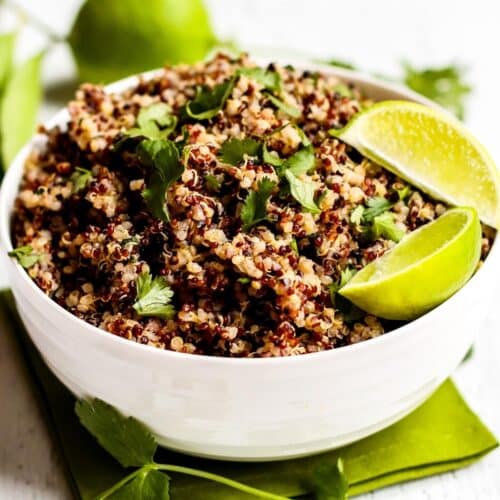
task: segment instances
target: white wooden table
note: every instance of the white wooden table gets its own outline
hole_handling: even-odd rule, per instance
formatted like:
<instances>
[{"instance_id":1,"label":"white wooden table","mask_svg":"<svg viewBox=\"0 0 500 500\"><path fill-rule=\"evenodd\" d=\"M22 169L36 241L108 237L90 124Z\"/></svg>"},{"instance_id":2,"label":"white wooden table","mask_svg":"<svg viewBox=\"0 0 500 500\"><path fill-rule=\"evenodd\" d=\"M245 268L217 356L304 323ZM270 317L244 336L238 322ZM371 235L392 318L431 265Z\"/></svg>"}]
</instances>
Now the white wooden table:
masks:
<instances>
[{"instance_id":1,"label":"white wooden table","mask_svg":"<svg viewBox=\"0 0 500 500\"><path fill-rule=\"evenodd\" d=\"M468 107L468 124L488 147L500 165L499 105L500 73L497 49L500 45L499 4L490 0L460 1L421 0L412 3L393 0L335 2L327 0L209 0L209 4L217 31L222 38L238 40L243 46L275 47L323 58L340 58L350 60L369 70L397 74L398 62L403 58L420 65L439 64L458 61L469 66L471 82L475 91ZM33 394L31 385L16 345L3 334L0 323L0 500L46 500L67 499L71 497L58 450L52 442ZM500 500L500 451L495 451L480 462L466 469L392 487L359 498L366 500L418 500L439 499L462 500ZM495 433L500 437L500 309L492 311L477 342L474 357L456 372L454 379L472 407ZM74 70L68 51L62 46L49 56L44 69L47 94L40 118L46 118L68 98L67 90ZM16 0L60 34L66 32L81 0ZM24 29L19 55L31 53L43 44L43 37L31 29ZM0 11L0 28L8 25L11 17ZM7 284L0 268L0 286Z\"/></svg>"}]
</instances>

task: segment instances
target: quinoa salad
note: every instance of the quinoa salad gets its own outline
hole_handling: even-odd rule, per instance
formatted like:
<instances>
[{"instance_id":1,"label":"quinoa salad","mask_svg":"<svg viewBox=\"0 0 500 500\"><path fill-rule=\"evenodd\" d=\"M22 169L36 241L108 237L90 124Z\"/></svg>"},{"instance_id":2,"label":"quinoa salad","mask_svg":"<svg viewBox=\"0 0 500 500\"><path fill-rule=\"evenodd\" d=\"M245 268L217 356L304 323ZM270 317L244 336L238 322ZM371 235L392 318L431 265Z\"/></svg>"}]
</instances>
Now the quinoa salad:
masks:
<instances>
[{"instance_id":1,"label":"quinoa salad","mask_svg":"<svg viewBox=\"0 0 500 500\"><path fill-rule=\"evenodd\" d=\"M205 63L164 68L153 79L143 80L127 92L111 94L98 85L83 84L68 107L70 118L67 128L40 129L46 138L46 147L34 149L29 156L14 210L12 233L15 256L41 290L70 313L112 334L143 344L180 352L235 357L263 357L295 355L332 349L380 336L396 325L361 311L336 293L359 269L391 249L403 236L444 213L448 208L375 164L328 132L345 126L354 115L372 103L357 88L331 75L272 64L262 69L245 55L235 58L220 53ZM483 226L483 259L489 251L493 235Z\"/></svg>"}]
</instances>

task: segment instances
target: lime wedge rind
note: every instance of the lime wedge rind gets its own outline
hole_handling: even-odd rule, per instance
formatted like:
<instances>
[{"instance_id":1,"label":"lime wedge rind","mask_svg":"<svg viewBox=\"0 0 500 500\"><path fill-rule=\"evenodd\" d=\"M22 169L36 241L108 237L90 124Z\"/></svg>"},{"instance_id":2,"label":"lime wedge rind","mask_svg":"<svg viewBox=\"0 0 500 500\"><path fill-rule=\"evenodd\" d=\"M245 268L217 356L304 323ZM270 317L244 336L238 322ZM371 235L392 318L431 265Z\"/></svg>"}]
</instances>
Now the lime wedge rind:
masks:
<instances>
[{"instance_id":1,"label":"lime wedge rind","mask_svg":"<svg viewBox=\"0 0 500 500\"><path fill-rule=\"evenodd\" d=\"M384 101L374 105L357 115L342 129L330 132L335 136L359 150L363 154L433 197L454 206L473 206L477 210L482 221L495 228L500 228L500 174L491 156L475 137L457 120L447 113L415 103L406 101Z\"/></svg>"},{"instance_id":2,"label":"lime wedge rind","mask_svg":"<svg viewBox=\"0 0 500 500\"><path fill-rule=\"evenodd\" d=\"M476 211L471 208L456 208L448 211L439 218L406 236L395 248L364 268L343 287L339 293L367 312L383 318L397 320L411 320L425 313L451 296L468 281L476 269L479 261L481 249L481 227Z\"/></svg>"}]
</instances>

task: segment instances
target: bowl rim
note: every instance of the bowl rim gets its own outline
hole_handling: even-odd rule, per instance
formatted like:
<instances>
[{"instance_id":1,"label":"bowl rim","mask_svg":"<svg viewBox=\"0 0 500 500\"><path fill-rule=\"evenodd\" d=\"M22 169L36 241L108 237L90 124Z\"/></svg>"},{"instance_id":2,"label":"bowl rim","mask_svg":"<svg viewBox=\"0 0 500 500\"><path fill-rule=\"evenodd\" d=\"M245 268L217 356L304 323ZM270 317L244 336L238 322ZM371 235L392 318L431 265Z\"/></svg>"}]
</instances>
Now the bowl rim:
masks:
<instances>
[{"instance_id":1,"label":"bowl rim","mask_svg":"<svg viewBox=\"0 0 500 500\"><path fill-rule=\"evenodd\" d=\"M7 256L7 252L13 249L10 233L11 217L14 206L7 206L7 194L9 185L13 185L17 192L25 161L32 148L43 136L37 133L30 140L17 154L6 173L0 187L0 251L7 265L13 269L12 280L20 279L29 293L33 293L49 308L66 321L75 322L89 335L97 336L103 342L121 349L127 349L147 355L180 361L231 366L266 366L286 364L309 363L351 355L364 352L368 349L386 345L399 339L413 330L417 330L431 323L437 315L446 313L446 309L449 308L474 286L478 288L482 281L482 277L492 270L495 263L500 267L500 243L496 237L489 254L482 265L462 288L444 302L425 314L382 335L356 343L337 348L294 356L233 358L203 354L184 353L142 344L114 335L79 318L61 306L42 291L34 282L20 264ZM290 64L301 70L318 71L354 82L358 85L376 86L379 91L401 95L405 99L443 110L440 106L400 84L384 81L363 72L312 62L306 59L288 58L256 58L251 59L259 65L265 65L275 61L283 65ZM123 78L104 87L107 93L118 93L134 87L141 81L149 80L162 73L163 67ZM65 106L44 123L45 127L63 126L68 122L69 116L68 110Z\"/></svg>"}]
</instances>

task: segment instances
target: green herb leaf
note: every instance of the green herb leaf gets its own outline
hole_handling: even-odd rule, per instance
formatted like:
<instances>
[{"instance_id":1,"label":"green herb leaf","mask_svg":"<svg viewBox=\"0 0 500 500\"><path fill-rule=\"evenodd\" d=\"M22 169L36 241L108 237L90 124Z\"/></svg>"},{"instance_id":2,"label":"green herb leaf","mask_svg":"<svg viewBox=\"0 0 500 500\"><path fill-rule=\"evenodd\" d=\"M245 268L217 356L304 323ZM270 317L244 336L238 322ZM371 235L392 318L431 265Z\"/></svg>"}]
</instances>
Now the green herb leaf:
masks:
<instances>
[{"instance_id":1,"label":"green herb leaf","mask_svg":"<svg viewBox=\"0 0 500 500\"><path fill-rule=\"evenodd\" d=\"M239 165L244 159L245 155L251 157L262 157L262 143L251 138L239 139L232 138L224 143L221 148L219 154L223 162L232 165Z\"/></svg>"},{"instance_id":2,"label":"green herb leaf","mask_svg":"<svg viewBox=\"0 0 500 500\"><path fill-rule=\"evenodd\" d=\"M115 491L107 498L110 500L169 500L169 485L170 479L168 475L157 470L145 467L139 470L133 479L125 484Z\"/></svg>"},{"instance_id":3,"label":"green herb leaf","mask_svg":"<svg viewBox=\"0 0 500 500\"><path fill-rule=\"evenodd\" d=\"M267 219L267 203L273 191L277 184L266 176L259 181L257 187L257 191L251 191L247 196L244 202L241 212L241 217L243 224L243 230L247 231L254 225Z\"/></svg>"},{"instance_id":4,"label":"green herb leaf","mask_svg":"<svg viewBox=\"0 0 500 500\"><path fill-rule=\"evenodd\" d=\"M290 246L296 255L299 255L299 250L297 240L293 238L290 242Z\"/></svg>"},{"instance_id":5,"label":"green herb leaf","mask_svg":"<svg viewBox=\"0 0 500 500\"><path fill-rule=\"evenodd\" d=\"M273 104L275 106L282 111L287 114L294 118L297 118L301 116L301 110L282 101L270 93L268 92L264 92L266 96Z\"/></svg>"},{"instance_id":6,"label":"green herb leaf","mask_svg":"<svg viewBox=\"0 0 500 500\"><path fill-rule=\"evenodd\" d=\"M337 298L338 298L337 294L340 289L344 287L357 272L355 269L348 267L341 271L340 279L336 282L332 283L330 286L330 294L332 305L336 306Z\"/></svg>"},{"instance_id":7,"label":"green herb leaf","mask_svg":"<svg viewBox=\"0 0 500 500\"><path fill-rule=\"evenodd\" d=\"M212 29L208 12L202 0L150 0L146 3L135 0L123 0L108 3L104 15L102 0L86 0L79 11L69 36L69 41L77 66L80 80L97 83L113 81L125 76L169 64L188 63L202 60L215 45L216 39Z\"/></svg>"},{"instance_id":8,"label":"green herb leaf","mask_svg":"<svg viewBox=\"0 0 500 500\"><path fill-rule=\"evenodd\" d=\"M17 34L13 33L0 34L0 96L6 82L11 71L13 58L14 46Z\"/></svg>"},{"instance_id":9,"label":"green herb leaf","mask_svg":"<svg viewBox=\"0 0 500 500\"><path fill-rule=\"evenodd\" d=\"M176 116L171 114L171 108L165 103L160 102L141 109L138 115L137 122L138 127L130 129L126 134L133 137L142 136L151 139L166 139L176 128L178 120Z\"/></svg>"},{"instance_id":10,"label":"green herb leaf","mask_svg":"<svg viewBox=\"0 0 500 500\"><path fill-rule=\"evenodd\" d=\"M474 356L474 352L475 350L474 345L471 345L471 346L465 355L461 362L462 363L464 363L468 361Z\"/></svg>"},{"instance_id":11,"label":"green herb leaf","mask_svg":"<svg viewBox=\"0 0 500 500\"><path fill-rule=\"evenodd\" d=\"M24 246L18 247L8 253L9 256L15 258L23 268L27 269L31 267L40 260L41 256L33 252L33 248L28 245Z\"/></svg>"},{"instance_id":12,"label":"green herb leaf","mask_svg":"<svg viewBox=\"0 0 500 500\"><path fill-rule=\"evenodd\" d=\"M204 120L212 118L220 111L231 94L235 84L237 76L232 78L222 83L217 85L212 89L205 88L199 90L195 98L186 105L186 111L187 115L198 120Z\"/></svg>"},{"instance_id":13,"label":"green herb leaf","mask_svg":"<svg viewBox=\"0 0 500 500\"><path fill-rule=\"evenodd\" d=\"M420 70L416 69L406 62L403 62L403 69L405 73L404 78L404 83L410 88L436 102L453 113L460 119L464 119L464 107L465 99L471 91L471 87L464 81L464 72L462 68L452 65L440 68L431 68Z\"/></svg>"},{"instance_id":14,"label":"green herb leaf","mask_svg":"<svg viewBox=\"0 0 500 500\"><path fill-rule=\"evenodd\" d=\"M345 322L350 323L360 320L365 314L365 313L346 298L338 294L338 291L348 283L357 272L355 269L349 267L341 271L340 279L330 285L330 295L332 306L342 314Z\"/></svg>"},{"instance_id":15,"label":"green herb leaf","mask_svg":"<svg viewBox=\"0 0 500 500\"><path fill-rule=\"evenodd\" d=\"M315 167L315 161L314 148L310 145L299 150L286 160L284 162L282 166L283 171L288 171L297 176L307 173Z\"/></svg>"},{"instance_id":16,"label":"green herb leaf","mask_svg":"<svg viewBox=\"0 0 500 500\"><path fill-rule=\"evenodd\" d=\"M301 204L301 206L311 213L316 214L320 213L321 209L317 205L314 200L315 186L313 182L299 179L292 171L286 170L284 174L289 183L290 188L290 192L294 199Z\"/></svg>"},{"instance_id":17,"label":"green herb leaf","mask_svg":"<svg viewBox=\"0 0 500 500\"><path fill-rule=\"evenodd\" d=\"M86 187L92 178L92 171L81 167L76 167L74 171L70 176L70 180L73 184L73 193L77 193Z\"/></svg>"},{"instance_id":18,"label":"green herb leaf","mask_svg":"<svg viewBox=\"0 0 500 500\"><path fill-rule=\"evenodd\" d=\"M264 143L263 150L263 162L270 165L277 167L281 167L284 164L285 160L280 158L278 154L275 152L270 152L267 147Z\"/></svg>"},{"instance_id":19,"label":"green herb leaf","mask_svg":"<svg viewBox=\"0 0 500 500\"><path fill-rule=\"evenodd\" d=\"M327 464L321 466L316 469L313 475L313 486L316 500L346 500L348 497L348 482L344 470L343 461L339 458L334 466Z\"/></svg>"},{"instance_id":20,"label":"green herb leaf","mask_svg":"<svg viewBox=\"0 0 500 500\"><path fill-rule=\"evenodd\" d=\"M400 201L405 201L411 194L411 190L410 186L406 185L401 189L395 189L396 192Z\"/></svg>"},{"instance_id":21,"label":"green herb leaf","mask_svg":"<svg viewBox=\"0 0 500 500\"><path fill-rule=\"evenodd\" d=\"M352 98L353 97L353 93L350 87L344 83L340 83L336 85L335 84L334 91L341 96L346 97Z\"/></svg>"},{"instance_id":22,"label":"green herb leaf","mask_svg":"<svg viewBox=\"0 0 500 500\"><path fill-rule=\"evenodd\" d=\"M363 216L363 222L368 223L372 222L375 217L385 212L390 209L393 205L393 203L383 197L375 197L367 199L366 204L367 208L364 209Z\"/></svg>"},{"instance_id":23,"label":"green herb leaf","mask_svg":"<svg viewBox=\"0 0 500 500\"><path fill-rule=\"evenodd\" d=\"M205 181L206 185L210 190L215 192L219 191L222 185L218 178L214 175L209 174L205 176Z\"/></svg>"},{"instance_id":24,"label":"green herb leaf","mask_svg":"<svg viewBox=\"0 0 500 500\"><path fill-rule=\"evenodd\" d=\"M362 225L364 210L365 212L365 207L361 205L358 205L351 213L350 218L350 222L355 225L358 226Z\"/></svg>"},{"instance_id":25,"label":"green herb leaf","mask_svg":"<svg viewBox=\"0 0 500 500\"><path fill-rule=\"evenodd\" d=\"M374 217L371 230L373 240L381 237L389 239L395 242L399 242L405 234L404 231L397 227L394 221L394 215L390 212L386 212Z\"/></svg>"},{"instance_id":26,"label":"green herb leaf","mask_svg":"<svg viewBox=\"0 0 500 500\"><path fill-rule=\"evenodd\" d=\"M289 125L293 126L298 133L301 139L302 144L304 147L311 146L312 143L311 142L307 135L298 125L290 123Z\"/></svg>"},{"instance_id":27,"label":"green herb leaf","mask_svg":"<svg viewBox=\"0 0 500 500\"><path fill-rule=\"evenodd\" d=\"M42 58L41 53L32 57L19 66L13 69L5 87L0 111L1 153L4 169L8 167L20 149L32 135L34 131L38 109L41 97L40 67Z\"/></svg>"},{"instance_id":28,"label":"green herb leaf","mask_svg":"<svg viewBox=\"0 0 500 500\"><path fill-rule=\"evenodd\" d=\"M154 216L168 223L170 218L166 201L166 194L169 186L180 178L184 170L184 165L180 162L179 155L176 145L171 140L145 140L140 143L137 150L140 159L142 163L153 168L153 170L147 182L147 187L142 194L149 208Z\"/></svg>"},{"instance_id":29,"label":"green herb leaf","mask_svg":"<svg viewBox=\"0 0 500 500\"><path fill-rule=\"evenodd\" d=\"M135 466L139 467L152 462L157 446L155 438L145 426L134 418L124 416L110 405L99 399L81 400L76 402L75 411L84 427L94 436L102 447L107 451L124 467Z\"/></svg>"},{"instance_id":30,"label":"green herb leaf","mask_svg":"<svg viewBox=\"0 0 500 500\"><path fill-rule=\"evenodd\" d=\"M254 80L268 90L272 92L279 93L281 90L281 78L279 74L275 71L267 70L263 68L258 67L254 68L243 68L239 70L239 74L245 75L249 78Z\"/></svg>"},{"instance_id":31,"label":"green herb leaf","mask_svg":"<svg viewBox=\"0 0 500 500\"><path fill-rule=\"evenodd\" d=\"M250 277L246 276L245 276L238 278L237 281L242 284L248 284L252 281Z\"/></svg>"},{"instance_id":32,"label":"green herb leaf","mask_svg":"<svg viewBox=\"0 0 500 500\"><path fill-rule=\"evenodd\" d=\"M170 303L174 293L164 278L160 276L153 279L149 273L143 272L138 277L136 283L137 294L136 301L133 306L136 312L141 316L151 316L166 319L174 318L175 312L174 306Z\"/></svg>"},{"instance_id":33,"label":"green herb leaf","mask_svg":"<svg viewBox=\"0 0 500 500\"><path fill-rule=\"evenodd\" d=\"M356 69L354 65L348 62L341 60L336 59L332 59L328 61L327 60L326 64L346 69L352 69L352 70Z\"/></svg>"}]
</instances>

